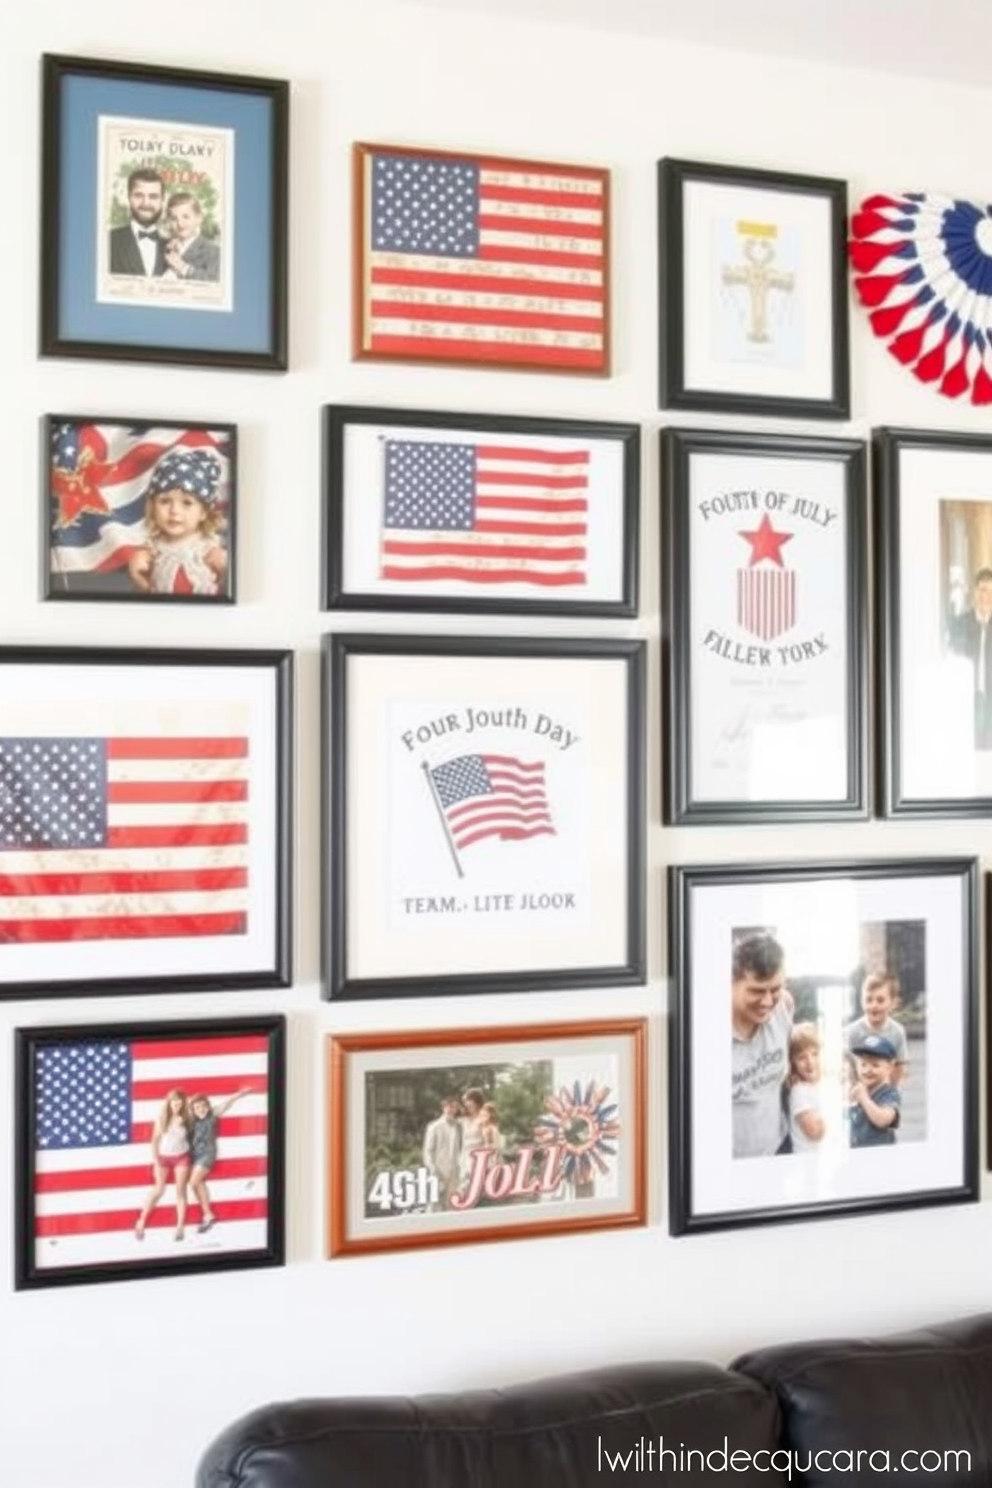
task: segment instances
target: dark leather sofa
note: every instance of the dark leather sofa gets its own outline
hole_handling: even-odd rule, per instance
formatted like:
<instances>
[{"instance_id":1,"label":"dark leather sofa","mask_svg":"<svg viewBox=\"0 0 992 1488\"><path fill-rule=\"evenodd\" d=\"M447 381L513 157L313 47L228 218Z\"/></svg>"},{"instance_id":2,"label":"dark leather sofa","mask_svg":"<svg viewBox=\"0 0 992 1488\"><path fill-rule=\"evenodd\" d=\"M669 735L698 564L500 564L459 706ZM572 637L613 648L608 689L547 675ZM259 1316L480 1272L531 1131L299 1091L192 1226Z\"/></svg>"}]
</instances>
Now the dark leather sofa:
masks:
<instances>
[{"instance_id":1,"label":"dark leather sofa","mask_svg":"<svg viewBox=\"0 0 992 1488\"><path fill-rule=\"evenodd\" d=\"M497 1390L405 1397L318 1399L262 1406L225 1430L203 1454L195 1488L591 1488L627 1479L664 1488L725 1484L772 1488L780 1484L827 1485L837 1488L909 1488L913 1485L992 1485L992 1313L920 1331L879 1338L821 1341L761 1349L737 1359L728 1370L705 1363L643 1363L619 1365Z\"/></svg>"}]
</instances>

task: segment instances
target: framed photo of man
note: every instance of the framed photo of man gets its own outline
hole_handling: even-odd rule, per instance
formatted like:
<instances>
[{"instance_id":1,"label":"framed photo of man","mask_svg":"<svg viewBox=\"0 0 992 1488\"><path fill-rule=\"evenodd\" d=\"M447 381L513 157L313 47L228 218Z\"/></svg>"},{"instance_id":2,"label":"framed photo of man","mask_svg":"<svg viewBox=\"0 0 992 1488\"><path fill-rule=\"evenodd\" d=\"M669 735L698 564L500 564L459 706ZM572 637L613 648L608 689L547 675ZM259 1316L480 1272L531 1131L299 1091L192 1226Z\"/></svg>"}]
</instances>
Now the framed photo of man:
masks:
<instances>
[{"instance_id":1,"label":"framed photo of man","mask_svg":"<svg viewBox=\"0 0 992 1488\"><path fill-rule=\"evenodd\" d=\"M875 470L880 764L879 809L887 817L986 817L992 810L992 515L992 436L879 428L872 437Z\"/></svg>"},{"instance_id":2,"label":"framed photo of man","mask_svg":"<svg viewBox=\"0 0 992 1488\"><path fill-rule=\"evenodd\" d=\"M672 1234L777 1221L976 1200L978 1196L977 1074L978 1058L978 863L973 857L675 867L669 870L670 961L674 983L670 1053L670 1225Z\"/></svg>"},{"instance_id":3,"label":"framed photo of man","mask_svg":"<svg viewBox=\"0 0 992 1488\"><path fill-rule=\"evenodd\" d=\"M288 84L277 81L48 55L44 59L41 351L43 355L103 357L280 370L286 366L286 265Z\"/></svg>"}]
</instances>

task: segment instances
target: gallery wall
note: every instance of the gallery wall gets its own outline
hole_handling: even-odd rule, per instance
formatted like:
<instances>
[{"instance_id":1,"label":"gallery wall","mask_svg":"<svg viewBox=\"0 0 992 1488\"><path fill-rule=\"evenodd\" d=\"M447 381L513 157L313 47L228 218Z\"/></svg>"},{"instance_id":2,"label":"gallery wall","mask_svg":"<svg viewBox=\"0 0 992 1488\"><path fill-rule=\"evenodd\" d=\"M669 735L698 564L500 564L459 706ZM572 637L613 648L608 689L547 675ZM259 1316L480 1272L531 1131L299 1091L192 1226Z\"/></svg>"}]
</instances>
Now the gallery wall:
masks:
<instances>
[{"instance_id":1,"label":"gallery wall","mask_svg":"<svg viewBox=\"0 0 992 1488\"><path fill-rule=\"evenodd\" d=\"M620 35L374 0L359 5L178 0L151 21L122 0L42 0L7 24L0 63L6 226L0 237L4 385L0 635L5 643L289 647L297 654L294 983L291 990L0 1002L0 1463L7 1488L187 1488L201 1447L231 1418L265 1400L322 1394L457 1390L632 1358L703 1357L723 1362L747 1346L816 1334L863 1333L992 1307L987 1261L992 1219L988 1203L669 1238L666 1204L665 1019L668 997L663 890L667 864L836 856L980 855L992 867L983 824L947 821L799 827L663 828L660 781L658 429L670 425L812 432L803 422L658 413L655 164L662 155L847 178L852 204L873 189L938 189L984 201L989 94L849 68L834 70ZM327 1005L319 999L319 643L329 629L639 637L649 641L649 982L640 988ZM37 358L40 57L45 51L283 77L291 81L290 371L277 375ZM20 1026L276 1012L288 1015L287 1267L23 1292L13 1292L12 1031ZM649 1017L649 1224L643 1229L326 1261L323 1047L328 1033L608 1017ZM639 421L644 435L640 616L632 622L325 615L319 612L320 408L326 402ZM358 139L604 165L613 181L613 375L608 379L352 363L350 356L350 145ZM227 608L41 604L39 596L40 419L50 411L236 422L241 458L238 604ZM861 438L878 424L988 432L989 414L938 398L888 358L852 307L852 419L827 431Z\"/></svg>"}]
</instances>

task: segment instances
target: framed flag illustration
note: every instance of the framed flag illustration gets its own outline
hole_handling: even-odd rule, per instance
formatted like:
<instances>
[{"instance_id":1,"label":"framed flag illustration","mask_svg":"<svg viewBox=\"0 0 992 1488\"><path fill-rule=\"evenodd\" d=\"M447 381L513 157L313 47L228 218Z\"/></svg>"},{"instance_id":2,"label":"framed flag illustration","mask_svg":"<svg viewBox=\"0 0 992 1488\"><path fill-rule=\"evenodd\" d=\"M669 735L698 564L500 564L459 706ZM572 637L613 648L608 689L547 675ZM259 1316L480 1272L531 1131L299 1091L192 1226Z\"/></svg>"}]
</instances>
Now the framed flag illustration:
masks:
<instances>
[{"instance_id":1,"label":"framed flag illustration","mask_svg":"<svg viewBox=\"0 0 992 1488\"><path fill-rule=\"evenodd\" d=\"M866 456L859 441L670 429L662 432L664 553L663 571L668 637L663 652L666 727L665 820L685 824L863 819L868 813L866 695Z\"/></svg>"},{"instance_id":2,"label":"framed flag illustration","mask_svg":"<svg viewBox=\"0 0 992 1488\"><path fill-rule=\"evenodd\" d=\"M602 169L364 143L354 145L356 243L354 257L354 358L391 359L592 374L609 373L609 173Z\"/></svg>"},{"instance_id":3,"label":"framed flag illustration","mask_svg":"<svg viewBox=\"0 0 992 1488\"><path fill-rule=\"evenodd\" d=\"M328 1039L328 1243L333 1256L642 1225L646 1222L645 1092L646 1020L631 1020L335 1036Z\"/></svg>"},{"instance_id":4,"label":"framed flag illustration","mask_svg":"<svg viewBox=\"0 0 992 1488\"><path fill-rule=\"evenodd\" d=\"M199 990L286 986L290 979L290 852L292 657L289 652L4 647L0 649L0 998L165 990Z\"/></svg>"},{"instance_id":5,"label":"framed flag illustration","mask_svg":"<svg viewBox=\"0 0 992 1488\"><path fill-rule=\"evenodd\" d=\"M644 711L645 642L632 641L335 634L324 638L325 878L325 991L330 998L368 998L637 984L645 976L645 872Z\"/></svg>"},{"instance_id":6,"label":"framed flag illustration","mask_svg":"<svg viewBox=\"0 0 992 1488\"><path fill-rule=\"evenodd\" d=\"M636 615L640 462L639 426L516 417L443 414L332 406L324 409L325 473L324 608L620 616Z\"/></svg>"},{"instance_id":7,"label":"framed flag illustration","mask_svg":"<svg viewBox=\"0 0 992 1488\"><path fill-rule=\"evenodd\" d=\"M15 1287L21 1289L200 1271L282 1265L284 1260L284 1185L285 1019L273 1016L219 1021L16 1029L16 1131Z\"/></svg>"},{"instance_id":8,"label":"framed flag illustration","mask_svg":"<svg viewBox=\"0 0 992 1488\"><path fill-rule=\"evenodd\" d=\"M55 600L82 599L230 603L235 595L235 556L236 429L231 425L212 426L164 420L154 422L52 414L45 420L44 557L43 597Z\"/></svg>"}]
</instances>

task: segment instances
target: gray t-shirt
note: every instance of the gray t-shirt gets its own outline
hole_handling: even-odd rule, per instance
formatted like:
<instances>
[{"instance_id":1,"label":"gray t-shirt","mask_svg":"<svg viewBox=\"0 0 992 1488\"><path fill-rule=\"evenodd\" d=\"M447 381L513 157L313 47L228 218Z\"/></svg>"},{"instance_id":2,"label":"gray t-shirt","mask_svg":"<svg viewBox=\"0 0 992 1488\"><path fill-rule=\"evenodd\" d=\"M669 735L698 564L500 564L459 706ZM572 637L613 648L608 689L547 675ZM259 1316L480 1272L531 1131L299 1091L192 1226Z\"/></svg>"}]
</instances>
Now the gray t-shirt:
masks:
<instances>
[{"instance_id":1,"label":"gray t-shirt","mask_svg":"<svg viewBox=\"0 0 992 1488\"><path fill-rule=\"evenodd\" d=\"M887 1017L881 1029L872 1027L866 1016L861 1016L844 1027L844 1046L849 1053L854 1045L870 1035L883 1036L893 1044L897 1061L903 1063L907 1062L907 1037L903 1025L891 1017Z\"/></svg>"},{"instance_id":2,"label":"gray t-shirt","mask_svg":"<svg viewBox=\"0 0 992 1488\"><path fill-rule=\"evenodd\" d=\"M786 1133L787 1127L782 1097L782 1087L788 1066L788 1046L793 1022L792 1011L780 1001L765 1024L759 1025L749 1040L732 1036L732 1101L733 1157L774 1156Z\"/></svg>"}]
</instances>

